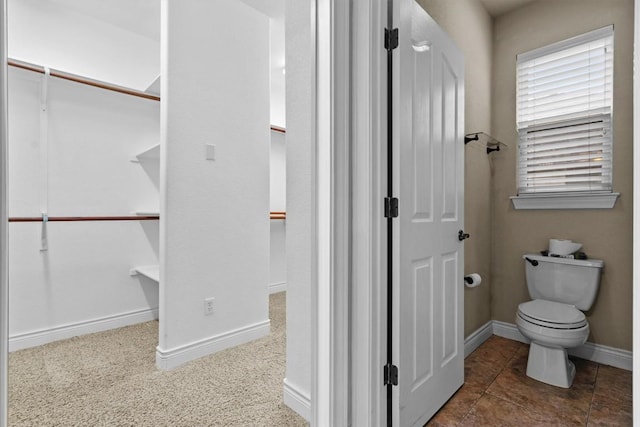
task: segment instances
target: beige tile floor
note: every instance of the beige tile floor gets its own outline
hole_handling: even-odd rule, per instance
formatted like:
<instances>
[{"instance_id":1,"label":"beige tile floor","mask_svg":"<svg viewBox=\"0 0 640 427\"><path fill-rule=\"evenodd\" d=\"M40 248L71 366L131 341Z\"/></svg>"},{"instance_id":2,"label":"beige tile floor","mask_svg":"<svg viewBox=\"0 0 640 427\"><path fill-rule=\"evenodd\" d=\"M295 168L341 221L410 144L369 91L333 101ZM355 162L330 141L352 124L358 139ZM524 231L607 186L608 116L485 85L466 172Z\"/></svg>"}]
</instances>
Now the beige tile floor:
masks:
<instances>
[{"instance_id":1,"label":"beige tile floor","mask_svg":"<svg viewBox=\"0 0 640 427\"><path fill-rule=\"evenodd\" d=\"M632 372L571 357L578 372L571 388L563 389L538 382L525 375L529 345L495 336L493 336L465 359L465 384L429 422L427 426L615 426L632 426Z\"/></svg>"}]
</instances>

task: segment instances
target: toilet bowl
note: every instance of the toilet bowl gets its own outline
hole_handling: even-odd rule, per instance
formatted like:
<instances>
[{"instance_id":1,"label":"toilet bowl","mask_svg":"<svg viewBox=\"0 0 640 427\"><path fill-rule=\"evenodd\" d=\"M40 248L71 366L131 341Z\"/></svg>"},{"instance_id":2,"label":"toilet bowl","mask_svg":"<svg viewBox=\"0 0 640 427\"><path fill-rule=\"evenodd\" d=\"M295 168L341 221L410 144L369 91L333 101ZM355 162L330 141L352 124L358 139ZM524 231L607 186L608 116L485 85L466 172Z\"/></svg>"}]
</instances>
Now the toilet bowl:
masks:
<instances>
[{"instance_id":1,"label":"toilet bowl","mask_svg":"<svg viewBox=\"0 0 640 427\"><path fill-rule=\"evenodd\" d=\"M577 347L585 343L589 335L589 325L583 312L589 309L594 302L599 285L600 273L604 264L601 260L578 260L548 257L533 254L522 256L525 261L527 286L533 300L519 304L516 316L516 324L520 332L531 341L526 372L529 377L548 384L565 388L571 387L575 374L575 365L567 358L567 348Z\"/></svg>"},{"instance_id":2,"label":"toilet bowl","mask_svg":"<svg viewBox=\"0 0 640 427\"><path fill-rule=\"evenodd\" d=\"M559 387L566 388L570 387L575 376L575 366L568 358L566 349L584 344L589 334L589 326L583 313L571 305L543 300L533 300L519 305L516 317L516 324L521 333L531 341L527 367L527 376L542 382Z\"/></svg>"}]
</instances>

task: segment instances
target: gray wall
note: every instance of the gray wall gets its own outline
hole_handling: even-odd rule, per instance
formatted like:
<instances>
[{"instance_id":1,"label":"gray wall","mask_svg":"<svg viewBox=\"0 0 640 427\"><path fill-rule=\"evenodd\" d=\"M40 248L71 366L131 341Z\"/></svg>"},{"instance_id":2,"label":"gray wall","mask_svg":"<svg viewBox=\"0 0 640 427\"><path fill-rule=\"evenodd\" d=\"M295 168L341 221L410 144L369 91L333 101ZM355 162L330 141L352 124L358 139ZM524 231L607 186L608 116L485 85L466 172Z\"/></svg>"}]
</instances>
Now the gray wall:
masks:
<instances>
[{"instance_id":1,"label":"gray wall","mask_svg":"<svg viewBox=\"0 0 640 427\"><path fill-rule=\"evenodd\" d=\"M605 269L599 294L594 306L587 314L591 327L590 342L630 350L632 343L632 169L632 108L633 0L572 0L554 1L540 0L495 18L489 16L478 0L417 0L451 36L465 54L466 132L485 131L508 145L508 149L487 156L470 143L465 150L465 228L472 236L465 244L465 273L478 272L483 276L483 285L465 291L465 335L469 335L491 319L512 323L518 304L529 299L521 254L546 249L549 238L567 238L584 243L584 249L590 257L605 260ZM516 194L517 133L515 123L515 60L517 54L602 27L614 24L615 38L614 113L614 191L622 194L613 210L571 210L515 211L508 197Z\"/></svg>"},{"instance_id":2,"label":"gray wall","mask_svg":"<svg viewBox=\"0 0 640 427\"><path fill-rule=\"evenodd\" d=\"M606 261L598 297L594 306L587 314L591 329L590 342L628 350L632 349L632 220L633 210L632 179L633 161L632 157L633 23L633 0L579 0L545 1L541 0L497 18L494 23L493 87L492 100L492 127L496 137L507 143L512 149L498 153L495 157L495 172L493 182L493 230L492 267L493 279L491 312L493 319L513 323L518 304L529 299L525 281L522 254L546 249L549 238L565 238L583 243L588 256ZM508 197L516 194L516 178L517 138L515 111L515 62L517 54L602 27L614 24L614 121L613 188L621 194L614 209L600 210L514 210Z\"/></svg>"}]
</instances>

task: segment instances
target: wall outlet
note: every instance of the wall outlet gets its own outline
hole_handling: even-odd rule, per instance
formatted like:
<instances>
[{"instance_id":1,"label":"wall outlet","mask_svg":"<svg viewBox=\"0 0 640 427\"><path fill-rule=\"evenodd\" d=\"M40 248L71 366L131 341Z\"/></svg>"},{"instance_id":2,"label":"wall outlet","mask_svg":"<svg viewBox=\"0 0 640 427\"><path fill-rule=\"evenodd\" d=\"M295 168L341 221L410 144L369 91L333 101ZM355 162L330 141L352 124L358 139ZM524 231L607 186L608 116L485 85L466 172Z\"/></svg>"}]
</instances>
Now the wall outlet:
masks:
<instances>
[{"instance_id":1,"label":"wall outlet","mask_svg":"<svg viewBox=\"0 0 640 427\"><path fill-rule=\"evenodd\" d=\"M211 297L212 298L205 298L204 301L204 314L207 315L212 315L214 312L215 305L214 304L215 298Z\"/></svg>"},{"instance_id":2,"label":"wall outlet","mask_svg":"<svg viewBox=\"0 0 640 427\"><path fill-rule=\"evenodd\" d=\"M215 161L216 159L216 148L215 144L205 144L205 159Z\"/></svg>"}]
</instances>

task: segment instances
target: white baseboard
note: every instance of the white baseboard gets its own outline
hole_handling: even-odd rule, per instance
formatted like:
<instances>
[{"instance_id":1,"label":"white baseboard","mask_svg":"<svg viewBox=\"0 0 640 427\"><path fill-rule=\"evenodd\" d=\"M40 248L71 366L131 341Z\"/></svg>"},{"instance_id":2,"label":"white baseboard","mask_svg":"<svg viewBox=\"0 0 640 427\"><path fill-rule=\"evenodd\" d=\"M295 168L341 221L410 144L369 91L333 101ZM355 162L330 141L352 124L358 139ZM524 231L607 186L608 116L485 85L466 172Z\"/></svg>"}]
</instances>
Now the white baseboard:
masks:
<instances>
[{"instance_id":1,"label":"white baseboard","mask_svg":"<svg viewBox=\"0 0 640 427\"><path fill-rule=\"evenodd\" d=\"M474 332L467 337L464 342L464 354L465 358L476 349L489 338L493 335L492 321L489 321L484 325Z\"/></svg>"},{"instance_id":2,"label":"white baseboard","mask_svg":"<svg viewBox=\"0 0 640 427\"><path fill-rule=\"evenodd\" d=\"M579 347L570 349L567 352L571 355L584 359L626 370L632 371L633 363L633 353L630 351L624 350L588 342Z\"/></svg>"},{"instance_id":3,"label":"white baseboard","mask_svg":"<svg viewBox=\"0 0 640 427\"><path fill-rule=\"evenodd\" d=\"M311 401L310 396L302 392L299 388L291 384L285 377L284 382L283 400L286 405L295 412L302 416L306 421L310 422L311 418Z\"/></svg>"},{"instance_id":4,"label":"white baseboard","mask_svg":"<svg viewBox=\"0 0 640 427\"><path fill-rule=\"evenodd\" d=\"M171 349L162 349L158 346L156 350L156 367L162 370L170 370L196 359L209 355L228 348L237 346L254 340L266 336L270 333L270 319L265 321L250 325L230 331L208 338Z\"/></svg>"},{"instance_id":5,"label":"white baseboard","mask_svg":"<svg viewBox=\"0 0 640 427\"><path fill-rule=\"evenodd\" d=\"M631 371L633 364L633 355L631 351L614 348L603 345L588 342L583 345L575 348L568 349L568 354L587 360L614 367ZM493 333L498 336L526 343L530 341L520 333L515 324L493 320Z\"/></svg>"},{"instance_id":6,"label":"white baseboard","mask_svg":"<svg viewBox=\"0 0 640 427\"><path fill-rule=\"evenodd\" d=\"M271 294L282 292L287 290L287 282L280 282L282 283L277 283L269 284L268 287L268 293Z\"/></svg>"},{"instance_id":7,"label":"white baseboard","mask_svg":"<svg viewBox=\"0 0 640 427\"><path fill-rule=\"evenodd\" d=\"M493 334L501 337L529 344L530 340L520 333L515 324L494 320L493 321Z\"/></svg>"},{"instance_id":8,"label":"white baseboard","mask_svg":"<svg viewBox=\"0 0 640 427\"><path fill-rule=\"evenodd\" d=\"M42 345L52 342L73 337L132 325L158 319L158 308L144 309L76 323L58 326L46 329L14 335L9 337L9 350L10 352Z\"/></svg>"}]
</instances>

